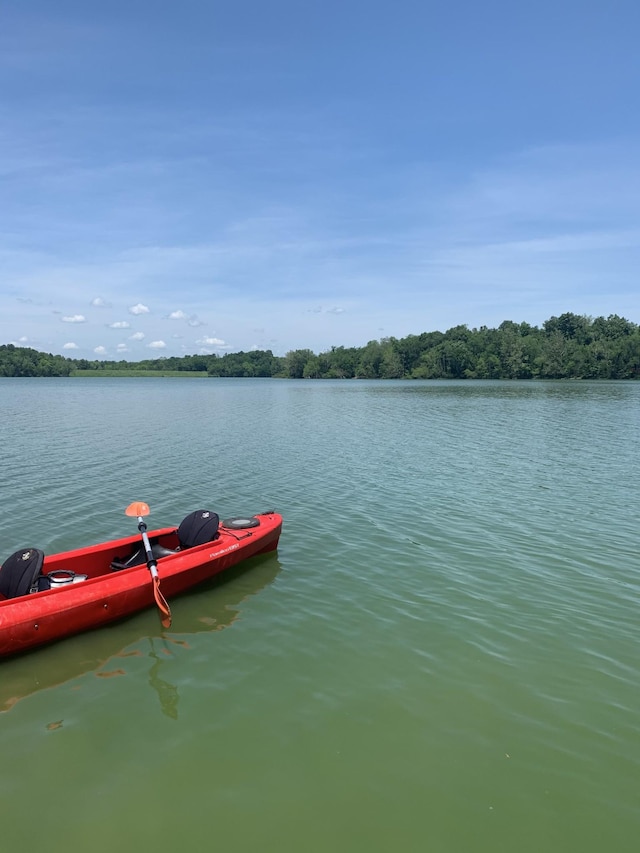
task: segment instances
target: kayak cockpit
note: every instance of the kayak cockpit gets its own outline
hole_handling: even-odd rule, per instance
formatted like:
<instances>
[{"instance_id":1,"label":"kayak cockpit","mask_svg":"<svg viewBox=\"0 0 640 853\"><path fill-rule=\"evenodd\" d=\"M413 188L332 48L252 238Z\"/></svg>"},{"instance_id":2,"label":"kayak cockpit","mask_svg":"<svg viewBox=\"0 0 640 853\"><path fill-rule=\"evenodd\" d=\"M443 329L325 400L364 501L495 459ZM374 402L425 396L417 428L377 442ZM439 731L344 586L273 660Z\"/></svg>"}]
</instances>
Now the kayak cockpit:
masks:
<instances>
[{"instance_id":1,"label":"kayak cockpit","mask_svg":"<svg viewBox=\"0 0 640 853\"><path fill-rule=\"evenodd\" d=\"M47 556L39 549L25 548L11 555L0 567L0 600L17 598L28 594L57 588L71 583L103 576L112 572L143 565L147 562L146 550L139 536L132 536L127 538L73 551ZM219 514L209 510L196 510L185 517L178 527L155 531L150 540L152 555L155 561L219 539Z\"/></svg>"},{"instance_id":2,"label":"kayak cockpit","mask_svg":"<svg viewBox=\"0 0 640 853\"><path fill-rule=\"evenodd\" d=\"M207 510L197 510L185 517L175 532L175 536L169 537L150 539L151 553L154 560L158 560L195 547L214 541L219 538L219 517L217 513ZM113 560L110 565L111 571L117 571L140 565L147 562L147 554L143 543L139 543L130 554Z\"/></svg>"}]
</instances>

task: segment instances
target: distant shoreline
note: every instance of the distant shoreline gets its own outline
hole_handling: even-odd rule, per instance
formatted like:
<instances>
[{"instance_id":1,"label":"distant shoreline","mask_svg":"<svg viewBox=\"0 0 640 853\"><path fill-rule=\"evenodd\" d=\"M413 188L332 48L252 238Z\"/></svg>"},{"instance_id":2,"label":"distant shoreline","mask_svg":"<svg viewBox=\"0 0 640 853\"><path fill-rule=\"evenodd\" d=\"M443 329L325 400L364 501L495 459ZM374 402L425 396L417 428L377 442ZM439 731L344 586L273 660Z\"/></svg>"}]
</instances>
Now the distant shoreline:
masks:
<instances>
[{"instance_id":1,"label":"distant shoreline","mask_svg":"<svg viewBox=\"0 0 640 853\"><path fill-rule=\"evenodd\" d=\"M446 379L484 380L551 379L594 379L617 380L640 378L640 326L618 315L592 318L565 312L544 322L541 328L522 322L504 321L498 328L457 326L444 332L436 331L409 335L404 338L387 337L370 341L363 347L334 346L318 355L309 349L292 349L283 356L275 356L271 350L255 350L223 354L197 354L130 361L75 359L10 344L0 346L0 376L123 376L134 377L157 376L171 377L184 376L232 378L351 379Z\"/></svg>"}]
</instances>

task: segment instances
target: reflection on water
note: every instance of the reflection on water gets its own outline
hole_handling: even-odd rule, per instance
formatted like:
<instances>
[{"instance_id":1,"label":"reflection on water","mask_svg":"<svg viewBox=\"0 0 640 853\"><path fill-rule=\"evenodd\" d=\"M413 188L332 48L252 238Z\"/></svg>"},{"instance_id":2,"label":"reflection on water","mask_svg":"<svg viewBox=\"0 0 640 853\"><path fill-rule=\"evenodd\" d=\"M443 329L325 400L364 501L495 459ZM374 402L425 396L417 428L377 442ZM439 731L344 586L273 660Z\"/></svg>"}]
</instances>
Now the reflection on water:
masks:
<instances>
[{"instance_id":1,"label":"reflection on water","mask_svg":"<svg viewBox=\"0 0 640 853\"><path fill-rule=\"evenodd\" d=\"M153 660L148 672L148 683L157 694L163 713L176 720L178 715L178 692L175 686L160 678L163 663L175 655L177 649L189 650L189 637L196 634L217 631L230 626L238 617L246 600L262 591L274 581L281 568L277 556L272 554L253 559L234 567L206 584L186 593L171 603L175 611L172 631L163 631L150 612L138 615L122 623L65 640L50 647L34 651L0 663L0 713L9 711L23 698L46 689L59 686L78 678L91 675L104 679L128 674L127 660L147 655ZM113 647L124 640L126 644L114 653Z\"/></svg>"},{"instance_id":2,"label":"reflection on water","mask_svg":"<svg viewBox=\"0 0 640 853\"><path fill-rule=\"evenodd\" d=\"M398 380L362 383L361 391L379 397L404 395L423 396L438 398L481 399L524 399L528 398L602 400L632 400L636 392L634 381L610 381L588 382L576 380L549 381L537 380L502 380L498 382L489 380L418 380L414 381Z\"/></svg>"},{"instance_id":3,"label":"reflection on water","mask_svg":"<svg viewBox=\"0 0 640 853\"><path fill-rule=\"evenodd\" d=\"M155 650L152 638L149 638L150 648L149 655L154 661L149 671L148 683L154 689L157 694L162 712L167 716L173 719L178 719L178 708L179 694L176 686L162 679L159 674L163 662L158 655ZM165 652L167 652L167 647L165 643Z\"/></svg>"}]
</instances>

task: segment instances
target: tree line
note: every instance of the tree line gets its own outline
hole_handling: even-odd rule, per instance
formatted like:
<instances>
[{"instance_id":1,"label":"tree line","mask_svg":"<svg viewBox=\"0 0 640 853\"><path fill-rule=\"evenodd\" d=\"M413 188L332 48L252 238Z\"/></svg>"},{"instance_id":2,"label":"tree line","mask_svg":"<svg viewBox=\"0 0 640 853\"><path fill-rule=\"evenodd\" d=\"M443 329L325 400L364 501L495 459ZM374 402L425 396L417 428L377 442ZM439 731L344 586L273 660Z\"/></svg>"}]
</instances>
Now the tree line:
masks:
<instances>
[{"instance_id":1,"label":"tree line","mask_svg":"<svg viewBox=\"0 0 640 853\"><path fill-rule=\"evenodd\" d=\"M330 350L317 354L308 349L293 350L280 357L267 350L211 355L193 355L146 360L137 362L73 359L8 344L0 346L0 376L70 376L81 370L84 376L98 370L124 373L130 370L195 372L217 377L414 379L640 379L640 326L617 315L592 318L571 313L547 319L541 327L506 320L496 328L456 326L444 332L436 331L401 338L389 337L370 341L363 347L333 346Z\"/></svg>"}]
</instances>

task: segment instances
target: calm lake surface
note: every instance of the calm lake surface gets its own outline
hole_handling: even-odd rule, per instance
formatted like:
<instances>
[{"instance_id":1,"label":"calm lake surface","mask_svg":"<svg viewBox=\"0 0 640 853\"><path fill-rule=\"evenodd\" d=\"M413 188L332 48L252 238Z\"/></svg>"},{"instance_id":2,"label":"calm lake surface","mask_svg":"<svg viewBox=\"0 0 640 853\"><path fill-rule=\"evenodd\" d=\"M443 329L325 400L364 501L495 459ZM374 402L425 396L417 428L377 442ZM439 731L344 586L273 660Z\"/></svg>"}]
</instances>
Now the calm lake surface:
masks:
<instances>
[{"instance_id":1,"label":"calm lake surface","mask_svg":"<svg viewBox=\"0 0 640 853\"><path fill-rule=\"evenodd\" d=\"M636 852L640 835L640 500L640 383L540 382L364 382L186 379L0 379L1 486L0 562L23 545L50 553L136 532L123 510L134 499L151 504L150 527L176 524L193 509L211 508L224 517L275 509L285 516L279 551L171 603L174 625L165 633L155 611L0 664L0 793L3 849L62 851L216 850L239 851L428 851L432 853Z\"/></svg>"}]
</instances>

